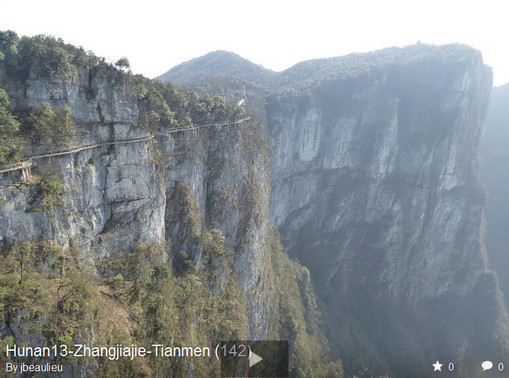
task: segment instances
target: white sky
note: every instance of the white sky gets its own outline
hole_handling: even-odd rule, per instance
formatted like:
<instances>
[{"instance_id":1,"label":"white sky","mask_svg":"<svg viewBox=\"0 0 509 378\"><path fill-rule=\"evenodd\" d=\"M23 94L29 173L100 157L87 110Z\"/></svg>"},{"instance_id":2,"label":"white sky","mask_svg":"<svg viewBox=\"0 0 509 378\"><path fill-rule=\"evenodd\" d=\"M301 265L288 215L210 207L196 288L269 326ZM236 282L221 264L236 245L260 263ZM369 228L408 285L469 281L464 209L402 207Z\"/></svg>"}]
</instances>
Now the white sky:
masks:
<instances>
[{"instance_id":1,"label":"white sky","mask_svg":"<svg viewBox=\"0 0 509 378\"><path fill-rule=\"evenodd\" d=\"M81 46L113 62L123 56L129 58L133 72L153 77L163 73L177 64L219 49L232 51L254 62L275 70L283 70L300 61L315 58L345 55L352 52L364 52L392 46L402 46L418 42L440 44L455 42L465 43L482 51L485 62L493 68L495 85L509 82L509 25L506 1L494 0L473 1L441 0L412 1L408 0L335 0L294 1L280 0L146 0L142 1L118 0L0 0L0 30L12 30L21 35L47 34L63 38L65 42Z\"/></svg>"}]
</instances>

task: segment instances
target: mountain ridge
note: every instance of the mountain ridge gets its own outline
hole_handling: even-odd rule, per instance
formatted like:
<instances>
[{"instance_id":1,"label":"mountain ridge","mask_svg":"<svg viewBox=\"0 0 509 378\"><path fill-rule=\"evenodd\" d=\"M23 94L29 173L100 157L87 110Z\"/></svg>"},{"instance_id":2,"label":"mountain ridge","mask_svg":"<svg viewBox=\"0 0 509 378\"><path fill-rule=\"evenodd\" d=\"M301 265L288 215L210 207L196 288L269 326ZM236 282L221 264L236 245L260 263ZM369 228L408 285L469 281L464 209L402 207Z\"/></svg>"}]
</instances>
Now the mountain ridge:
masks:
<instances>
[{"instance_id":1,"label":"mountain ridge","mask_svg":"<svg viewBox=\"0 0 509 378\"><path fill-rule=\"evenodd\" d=\"M479 51L467 45L456 43L437 46L424 44L418 44L401 47L390 47L374 51L359 53L352 53L341 56L313 59L301 61L282 71L273 71L251 61L233 52L222 50L213 51L180 64L159 75L154 79L177 84L189 84L194 81L215 77L234 77L244 80L273 87L282 87L289 86L291 82L314 81L333 78L340 79L357 76L373 68L378 68L391 65L398 66L421 61L443 60L460 61L481 56ZM235 68L236 63L240 67ZM229 67L232 71L226 71Z\"/></svg>"}]
</instances>

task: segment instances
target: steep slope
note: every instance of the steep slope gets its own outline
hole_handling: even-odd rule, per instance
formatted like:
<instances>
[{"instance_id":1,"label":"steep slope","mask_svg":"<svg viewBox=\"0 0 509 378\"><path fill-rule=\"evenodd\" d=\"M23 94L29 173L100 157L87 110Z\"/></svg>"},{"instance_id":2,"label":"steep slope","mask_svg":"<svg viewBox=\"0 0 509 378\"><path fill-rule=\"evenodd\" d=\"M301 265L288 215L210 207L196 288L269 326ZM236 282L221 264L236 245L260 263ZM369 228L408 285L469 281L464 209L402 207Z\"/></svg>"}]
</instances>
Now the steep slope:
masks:
<instances>
[{"instance_id":1,"label":"steep slope","mask_svg":"<svg viewBox=\"0 0 509 378\"><path fill-rule=\"evenodd\" d=\"M281 232L284 244L312 273L324 304L323 310L338 351L345 362L353 362L352 369L371 365L377 371L387 364L386 371L402 376L419 375L434 358L453 361L466 373L481 361L479 355L502 355L507 346L503 340L495 341L505 332L506 316L494 275L487 270L481 235L483 194L476 177L476 153L491 84L489 71L483 66L479 53L461 48L457 56L454 47L450 47L453 58L445 60L432 53L414 61L364 70L352 77L321 82L303 95L270 97L268 105L268 127L273 138L271 217ZM358 348L367 348L366 356L359 356ZM489 297L479 300L479 292L490 293ZM489 306L482 302L488 298Z\"/></svg>"},{"instance_id":2,"label":"steep slope","mask_svg":"<svg viewBox=\"0 0 509 378\"><path fill-rule=\"evenodd\" d=\"M489 265L498 275L502 289L505 293L509 293L509 253L508 249L509 239L508 227L509 223L509 152L507 148L509 141L509 84L494 88L492 93L485 130L482 141L480 152L481 163L480 168L482 180L486 187L486 215L487 229L486 244L488 255ZM506 308L509 304L507 294L505 298Z\"/></svg>"},{"instance_id":3,"label":"steep slope","mask_svg":"<svg viewBox=\"0 0 509 378\"><path fill-rule=\"evenodd\" d=\"M286 249L310 270L318 291L325 326L331 342L350 372L357 373L368 367L371 374L394 374L398 376L423 376L437 359L453 362L461 376L476 376L476 369L486 356L501 360L508 349L507 316L495 274L488 270L481 231L484 197L478 178L477 153L491 87L491 72L484 66L479 52L462 45L435 46L418 45L405 48L393 48L371 53L301 63L277 75L277 85L265 89L267 129L273 140L271 155L272 173L270 217L279 230Z\"/></svg>"}]
</instances>

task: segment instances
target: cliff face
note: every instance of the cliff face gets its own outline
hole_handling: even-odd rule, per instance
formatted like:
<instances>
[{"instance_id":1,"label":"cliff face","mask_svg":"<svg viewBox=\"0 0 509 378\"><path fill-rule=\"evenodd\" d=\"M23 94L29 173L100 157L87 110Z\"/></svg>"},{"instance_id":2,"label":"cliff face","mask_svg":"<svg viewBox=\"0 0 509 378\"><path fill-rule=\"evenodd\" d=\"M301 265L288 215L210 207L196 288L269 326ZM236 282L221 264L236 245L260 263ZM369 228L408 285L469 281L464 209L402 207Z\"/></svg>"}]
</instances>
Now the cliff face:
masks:
<instances>
[{"instance_id":1,"label":"cliff face","mask_svg":"<svg viewBox=\"0 0 509 378\"><path fill-rule=\"evenodd\" d=\"M476 53L469 53L455 61L443 62L433 59L361 74L357 78L328 81L311 89L311 93L297 96L274 96L269 99L267 117L269 130L273 139L271 217L281 232L284 244L311 271L325 300L334 303L332 307L355 317L363 311L375 312L363 322L375 320L379 311L412 313L421 320L437 311L444 317L452 308L435 309L434 304L446 299L463 301L485 281L494 281L487 269L481 234L483 195L476 174L476 152L491 86L490 73ZM444 355L459 341L444 328L445 340L427 340L433 347L421 345L427 329L436 336L437 324L409 320L412 327L397 325L412 334L406 342L394 342L398 361L388 362L401 373L409 367L401 359L410 340L420 344L421 353L430 360L434 348ZM389 336L386 332L364 323L366 338ZM473 353L479 340L470 340L462 334L461 339ZM449 356L457 360L463 352L455 351ZM477 319L468 314L465 318L474 325ZM489 337L496 337L495 327Z\"/></svg>"},{"instance_id":2,"label":"cliff face","mask_svg":"<svg viewBox=\"0 0 509 378\"><path fill-rule=\"evenodd\" d=\"M478 179L477 153L491 87L491 72L483 63L479 52L460 45L437 47L417 46L301 63L273 78L271 88L265 87L267 129L273 140L270 217L279 230L285 248L310 270L316 285L326 330L334 348L350 371L370 367L374 373L388 372L403 376L420 376L435 359L453 361L465 376L487 355L502 357L507 348L507 317L496 277L487 267L482 230L484 195Z\"/></svg>"},{"instance_id":3,"label":"cliff face","mask_svg":"<svg viewBox=\"0 0 509 378\"><path fill-rule=\"evenodd\" d=\"M269 222L270 181L269 138L261 122L246 114L243 107L228 105L222 97L204 96L118 70L94 55L50 37L19 37L11 32L0 32L0 122L7 121L0 129L0 158L9 164L0 164L0 250L4 256L0 269L0 345L22 343L32 346L70 345L75 342L98 346L164 343L169 346L206 346L214 348L220 340L283 339L290 343L290 368L293 375L342 376L341 360L330 357L319 322L308 269L288 259L281 247L279 235ZM214 359L161 359L153 355L133 360L42 358L24 359L25 363L65 362L64 377L93 375L186 376L219 376L220 364ZM265 69L249 64L240 70L256 69L254 79L264 75ZM4 353L0 362L15 361ZM242 59L225 52L226 57ZM216 66L226 68L216 59Z\"/></svg>"},{"instance_id":4,"label":"cliff face","mask_svg":"<svg viewBox=\"0 0 509 378\"><path fill-rule=\"evenodd\" d=\"M45 211L36 199L38 188L34 186L27 186L28 194L16 187L6 185L20 180L22 171L15 170L4 174L2 186L6 199L2 205L2 240L7 246L23 240L37 240L41 238L56 239L60 245L67 245L69 239L74 238L88 255L94 257L103 256L108 251L129 248L137 237L150 241L164 241L164 194L159 186L153 181L154 168L150 161L150 140L136 143L109 144L116 141L129 141L148 137L145 131L134 126L137 121L138 111L136 104L129 97L124 86L114 87L103 78L92 80L90 84L98 89L94 100L88 101L83 90L83 84L88 82L88 73L83 70L79 75L66 81L46 79L29 79L24 86L8 78L4 71L0 76L0 85L9 93L13 106L18 108L39 107L42 100L56 106L69 104L78 123L77 136L70 146L60 147L44 144L35 146L28 155L33 156L68 150L74 147L98 144L102 146L60 156L34 159L32 169L34 175L52 173L62 178L63 204L53 211Z\"/></svg>"},{"instance_id":5,"label":"cliff face","mask_svg":"<svg viewBox=\"0 0 509 378\"><path fill-rule=\"evenodd\" d=\"M483 137L480 152L481 163L480 168L481 177L486 189L486 218L487 226L486 244L490 268L496 272L500 280L501 287L505 294L509 291L509 277L506 272L509 268L509 257L507 253L507 246L509 242L509 236L507 231L509 208L509 204L507 200L509 193L509 177L507 166L509 159L509 153L507 149L509 138L508 106L509 102L509 86L507 84L493 89L486 123L486 127ZM506 294L505 301L507 307L509 302Z\"/></svg>"},{"instance_id":6,"label":"cliff face","mask_svg":"<svg viewBox=\"0 0 509 378\"><path fill-rule=\"evenodd\" d=\"M174 256L182 249L190 255L197 267L213 264L211 260L202 257L202 245L196 241L195 234L211 228L221 230L227 245L233 248L235 259L234 265L236 275L242 290L247 296L247 309L250 337L256 339L266 338L268 334L268 297L254 295L266 265L266 259L264 247L266 242L267 224L265 220L269 197L269 168L265 161L263 135L257 135L256 125L248 123L174 134L160 133L157 137L157 144L163 155L168 156L163 166L165 199L164 206L165 239L170 241ZM218 269L219 280L226 280L222 271Z\"/></svg>"},{"instance_id":7,"label":"cliff face","mask_svg":"<svg viewBox=\"0 0 509 378\"><path fill-rule=\"evenodd\" d=\"M25 153L30 157L62 152L59 156L32 158L28 183L23 185L23 173L20 168L4 172L0 180L0 240L6 249L25 241L55 240L63 249L79 248L82 262L92 267L99 274L111 274L93 263L119 255L127 255L137 244L152 244L164 250L163 261L169 261L184 250L195 267L213 264L218 274L217 291L228 282L223 264L202 255L203 245L195 235L215 228L221 230L226 244L235 252L234 267L242 290L247 296L246 307L251 338L266 338L268 330L268 300L262 296L247 295L256 287L262 273L267 226L264 220L269 197L268 170L264 154L265 142L262 134L257 135L256 126L248 121L179 132L163 127L150 133L137 125L140 105L132 97L133 85L113 70L110 76L81 68L77 75L66 79L31 76L23 83L9 77L1 66L0 73L0 86L8 92L13 109L39 109L42 100L56 107L69 104L77 123L77 134L67 146L58 146L51 143L38 143ZM59 195L59 204L51 208L44 205L40 186L31 182L47 175L56 175L63 184ZM92 88L95 96L89 97L85 88ZM64 152L84 146L83 150L70 153Z\"/></svg>"},{"instance_id":8,"label":"cliff face","mask_svg":"<svg viewBox=\"0 0 509 378\"><path fill-rule=\"evenodd\" d=\"M271 216L284 235L287 245L293 250L305 240L310 244L298 254L310 265L314 261L323 261L321 277L326 285L335 280L343 292L368 282L399 302L414 302L426 297L436 297L447 293L462 295L470 291L485 270L481 248L480 227L483 197L475 176L475 152L490 90L490 77L479 58L471 57L471 62L459 63L457 67L450 63L413 64L364 75L356 79L329 82L312 89L312 94L293 97L271 97L268 107L268 127L274 140L272 156L273 194L271 201ZM451 274L459 265L458 261L464 261L464 275ZM324 256L317 260L315 254Z\"/></svg>"}]
</instances>

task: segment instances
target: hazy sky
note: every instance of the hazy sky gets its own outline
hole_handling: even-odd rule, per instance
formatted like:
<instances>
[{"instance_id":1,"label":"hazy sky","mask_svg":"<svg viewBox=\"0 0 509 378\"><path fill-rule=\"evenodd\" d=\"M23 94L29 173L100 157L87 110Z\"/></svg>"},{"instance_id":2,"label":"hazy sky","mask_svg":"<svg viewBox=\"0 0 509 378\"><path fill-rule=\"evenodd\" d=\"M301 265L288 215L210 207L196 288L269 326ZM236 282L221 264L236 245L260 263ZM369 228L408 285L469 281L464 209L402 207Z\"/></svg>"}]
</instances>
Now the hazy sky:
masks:
<instances>
[{"instance_id":1,"label":"hazy sky","mask_svg":"<svg viewBox=\"0 0 509 378\"><path fill-rule=\"evenodd\" d=\"M134 72L153 78L180 63L218 49L233 51L254 62L275 70L283 70L300 61L314 58L344 55L353 52L364 52L392 46L402 46L418 42L440 44L455 42L465 43L482 51L485 62L493 68L496 86L509 81L509 26L506 1L492 0L477 1L437 0L416 1L406 0L293 1L281 0L192 0L173 1L147 0L142 1L92 0L0 0L0 30L13 30L21 35L49 34L89 50L112 61L127 55Z\"/></svg>"}]
</instances>

